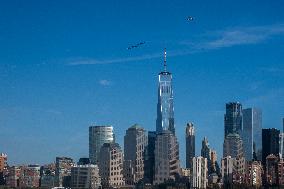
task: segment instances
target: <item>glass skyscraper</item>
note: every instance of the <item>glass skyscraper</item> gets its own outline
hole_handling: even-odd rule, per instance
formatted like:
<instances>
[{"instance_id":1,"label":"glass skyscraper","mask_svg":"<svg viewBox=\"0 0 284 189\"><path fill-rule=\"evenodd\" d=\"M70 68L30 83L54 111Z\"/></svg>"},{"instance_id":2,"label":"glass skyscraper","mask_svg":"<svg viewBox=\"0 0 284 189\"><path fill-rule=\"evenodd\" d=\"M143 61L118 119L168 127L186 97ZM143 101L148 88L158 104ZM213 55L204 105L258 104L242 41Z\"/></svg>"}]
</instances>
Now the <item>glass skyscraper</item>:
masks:
<instances>
[{"instance_id":1,"label":"glass skyscraper","mask_svg":"<svg viewBox=\"0 0 284 189\"><path fill-rule=\"evenodd\" d=\"M226 104L226 113L224 117L225 130L224 131L225 137L224 137L225 139L227 135L231 133L232 134L238 133L239 135L242 128L242 105L238 102L231 102Z\"/></svg>"},{"instance_id":2,"label":"glass skyscraper","mask_svg":"<svg viewBox=\"0 0 284 189\"><path fill-rule=\"evenodd\" d=\"M187 123L186 130L186 168L188 168L192 169L192 160L194 156L195 158L195 130L193 124L194 123Z\"/></svg>"},{"instance_id":3,"label":"glass skyscraper","mask_svg":"<svg viewBox=\"0 0 284 189\"><path fill-rule=\"evenodd\" d=\"M273 128L269 128L271 129L262 129L262 162L264 166L266 163L266 157L271 154L273 154L276 156L280 155L279 154L279 138L280 130Z\"/></svg>"},{"instance_id":4,"label":"glass skyscraper","mask_svg":"<svg viewBox=\"0 0 284 189\"><path fill-rule=\"evenodd\" d=\"M262 114L261 110L260 110L256 108L249 108L243 110L243 128L241 136L242 136L243 144L244 151L246 160L250 161L251 160L256 160L261 161L262 155Z\"/></svg>"},{"instance_id":5,"label":"glass skyscraper","mask_svg":"<svg viewBox=\"0 0 284 189\"><path fill-rule=\"evenodd\" d=\"M157 134L161 133L164 131L168 130L175 134L174 119L173 95L172 82L172 74L166 70L166 50L164 53L164 71L160 72L159 75L158 94L157 113L156 128Z\"/></svg>"},{"instance_id":6,"label":"glass skyscraper","mask_svg":"<svg viewBox=\"0 0 284 189\"><path fill-rule=\"evenodd\" d=\"M97 164L100 151L100 150L104 143L113 143L115 142L115 138L113 128L112 126L90 126L89 129L89 154L90 162L94 164Z\"/></svg>"}]
</instances>

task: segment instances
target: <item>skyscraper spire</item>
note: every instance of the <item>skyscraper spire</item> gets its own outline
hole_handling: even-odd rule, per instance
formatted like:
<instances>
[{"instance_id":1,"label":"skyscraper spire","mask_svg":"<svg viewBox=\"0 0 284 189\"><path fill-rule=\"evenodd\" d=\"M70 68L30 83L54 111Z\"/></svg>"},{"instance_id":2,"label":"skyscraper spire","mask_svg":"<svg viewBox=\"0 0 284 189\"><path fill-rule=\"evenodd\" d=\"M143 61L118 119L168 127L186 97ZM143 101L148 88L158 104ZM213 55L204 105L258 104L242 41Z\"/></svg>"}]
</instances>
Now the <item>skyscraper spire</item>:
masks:
<instances>
[{"instance_id":1,"label":"skyscraper spire","mask_svg":"<svg viewBox=\"0 0 284 189\"><path fill-rule=\"evenodd\" d=\"M164 50L164 72L166 72L166 47Z\"/></svg>"}]
</instances>

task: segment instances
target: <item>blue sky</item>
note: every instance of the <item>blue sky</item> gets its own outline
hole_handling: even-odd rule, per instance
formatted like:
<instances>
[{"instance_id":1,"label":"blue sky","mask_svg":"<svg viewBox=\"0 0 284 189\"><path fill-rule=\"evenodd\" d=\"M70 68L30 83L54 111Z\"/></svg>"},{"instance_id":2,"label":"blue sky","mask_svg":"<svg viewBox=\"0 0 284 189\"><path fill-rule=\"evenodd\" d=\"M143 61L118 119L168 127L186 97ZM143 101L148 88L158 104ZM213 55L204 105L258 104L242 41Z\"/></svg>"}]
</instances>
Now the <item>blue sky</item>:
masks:
<instances>
[{"instance_id":1,"label":"blue sky","mask_svg":"<svg viewBox=\"0 0 284 189\"><path fill-rule=\"evenodd\" d=\"M0 136L1 140L0 151L8 154L10 164L31 163L46 163L54 161L56 156L71 156L77 161L79 157L88 156L88 126L92 124L104 125L109 124L114 126L118 142L123 146L123 138L126 129L135 123L139 123L148 130L155 130L157 94L157 74L162 70L163 48L167 48L168 71L173 72L174 98L176 129L180 144L181 158L184 165L184 132L186 123L190 121L195 123L197 135L197 154L200 154L201 139L207 135L211 147L217 150L218 157L222 156L223 131L224 127L223 119L226 101L240 101L244 108L259 107L263 112L263 127L282 128L282 118L284 114L284 23L283 0L268 1L184 1L64 1L57 1L0 1ZM125 50L128 46L145 40L146 44L135 49ZM187 15L195 18L193 22L186 22Z\"/></svg>"}]
</instances>

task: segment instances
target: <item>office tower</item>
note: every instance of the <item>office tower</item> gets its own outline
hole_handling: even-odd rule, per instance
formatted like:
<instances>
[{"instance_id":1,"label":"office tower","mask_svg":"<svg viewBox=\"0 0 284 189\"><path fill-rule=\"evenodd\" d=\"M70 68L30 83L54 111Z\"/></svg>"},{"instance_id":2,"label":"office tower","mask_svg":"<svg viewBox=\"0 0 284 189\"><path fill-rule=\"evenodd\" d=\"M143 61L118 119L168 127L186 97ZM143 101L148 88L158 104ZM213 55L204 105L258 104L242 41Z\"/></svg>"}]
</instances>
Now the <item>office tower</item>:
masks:
<instances>
[{"instance_id":1,"label":"office tower","mask_svg":"<svg viewBox=\"0 0 284 189\"><path fill-rule=\"evenodd\" d=\"M156 132L154 131L148 131L148 145L146 150L145 163L145 171L144 169L145 175L145 179L144 177L145 183L147 183L153 184L153 181L155 173L155 150Z\"/></svg>"},{"instance_id":2,"label":"office tower","mask_svg":"<svg viewBox=\"0 0 284 189\"><path fill-rule=\"evenodd\" d=\"M271 185L269 186L277 185L278 183L278 157L273 154L271 154L266 157L266 169L265 173L266 179L266 184Z\"/></svg>"},{"instance_id":3,"label":"office tower","mask_svg":"<svg viewBox=\"0 0 284 189\"><path fill-rule=\"evenodd\" d=\"M280 186L284 186L284 160L282 159L280 159L278 163L278 185Z\"/></svg>"},{"instance_id":4,"label":"office tower","mask_svg":"<svg viewBox=\"0 0 284 189\"><path fill-rule=\"evenodd\" d=\"M282 132L284 132L284 119L283 117L282 122L283 127L282 128Z\"/></svg>"},{"instance_id":5,"label":"office tower","mask_svg":"<svg viewBox=\"0 0 284 189\"><path fill-rule=\"evenodd\" d=\"M224 116L224 123L225 127L224 134L224 139L230 133L236 133L240 134L240 132L242 129L242 105L238 102L231 102L226 104L226 113Z\"/></svg>"},{"instance_id":6,"label":"office tower","mask_svg":"<svg viewBox=\"0 0 284 189\"><path fill-rule=\"evenodd\" d=\"M100 150L104 143L110 143L115 142L115 138L113 128L112 126L90 126L89 129L89 157L92 164L97 164L99 154Z\"/></svg>"},{"instance_id":7,"label":"office tower","mask_svg":"<svg viewBox=\"0 0 284 189\"><path fill-rule=\"evenodd\" d=\"M195 131L193 123L187 123L186 130L186 168L190 168L191 170L192 166L192 158L195 157Z\"/></svg>"},{"instance_id":8,"label":"office tower","mask_svg":"<svg viewBox=\"0 0 284 189\"><path fill-rule=\"evenodd\" d=\"M284 133L280 133L279 136L279 157L280 159L284 158Z\"/></svg>"},{"instance_id":9,"label":"office tower","mask_svg":"<svg viewBox=\"0 0 284 189\"><path fill-rule=\"evenodd\" d=\"M165 130L168 130L175 134L174 119L173 95L172 80L172 75L171 73L167 71L166 60L166 50L164 53L164 71L160 72L159 74L158 95L157 111L156 128L157 134L158 134Z\"/></svg>"},{"instance_id":10,"label":"office tower","mask_svg":"<svg viewBox=\"0 0 284 189\"><path fill-rule=\"evenodd\" d=\"M223 157L221 161L221 170L222 180L224 185L224 189L225 188L232 184L233 182L233 178L234 162L234 158L233 158L230 156L225 156L227 157Z\"/></svg>"},{"instance_id":11,"label":"office tower","mask_svg":"<svg viewBox=\"0 0 284 189\"><path fill-rule=\"evenodd\" d=\"M53 162L52 164L48 164L48 165L41 166L40 173L40 178L41 176L40 183L40 187L43 188L51 188L55 187L55 165Z\"/></svg>"},{"instance_id":12,"label":"office tower","mask_svg":"<svg viewBox=\"0 0 284 189\"><path fill-rule=\"evenodd\" d=\"M124 137L124 160L126 161L130 161L131 166L130 164L129 166L134 168L134 180L129 180L128 179L129 183L125 183L131 185L136 183L144 177L146 151L148 143L147 132L141 127L137 124L136 124L127 129L126 134Z\"/></svg>"},{"instance_id":13,"label":"office tower","mask_svg":"<svg viewBox=\"0 0 284 189\"><path fill-rule=\"evenodd\" d=\"M266 157L271 154L273 154L276 156L280 155L279 154L279 136L280 132L278 129L273 128L269 129L262 129L262 162L264 166L266 163Z\"/></svg>"},{"instance_id":14,"label":"office tower","mask_svg":"<svg viewBox=\"0 0 284 189\"><path fill-rule=\"evenodd\" d=\"M99 175L99 170L97 165L90 164L87 164L83 165L75 165L75 166L71 168L71 188L74 189L80 189L84 188L93 189L97 189L101 188L101 179Z\"/></svg>"},{"instance_id":15,"label":"office tower","mask_svg":"<svg viewBox=\"0 0 284 189\"><path fill-rule=\"evenodd\" d=\"M56 167L55 172L56 186L61 187L70 187L71 177L71 168L74 164L72 159L68 157L56 157Z\"/></svg>"},{"instance_id":16,"label":"office tower","mask_svg":"<svg viewBox=\"0 0 284 189\"><path fill-rule=\"evenodd\" d=\"M257 161L249 161L246 166L246 171L245 182L248 186L252 186L254 188L260 188L262 185L262 167L261 162Z\"/></svg>"},{"instance_id":17,"label":"office tower","mask_svg":"<svg viewBox=\"0 0 284 189\"><path fill-rule=\"evenodd\" d=\"M262 157L261 155L262 151L262 114L261 110L260 110L256 108L249 108L247 109L243 109L243 130L241 136L241 137L243 141L244 154L247 161L256 160L260 161Z\"/></svg>"},{"instance_id":18,"label":"office tower","mask_svg":"<svg viewBox=\"0 0 284 189\"><path fill-rule=\"evenodd\" d=\"M9 187L14 188L18 188L19 186L21 173L21 169L19 167L13 166L11 167L9 167L8 170L9 173L7 178L6 181L6 185Z\"/></svg>"},{"instance_id":19,"label":"office tower","mask_svg":"<svg viewBox=\"0 0 284 189\"><path fill-rule=\"evenodd\" d=\"M99 174L101 177L101 183L103 187L103 188L120 187L125 185L123 174L123 153L121 147L116 143L104 143L102 147L101 148L99 156L99 164L98 162L99 168Z\"/></svg>"},{"instance_id":20,"label":"office tower","mask_svg":"<svg viewBox=\"0 0 284 189\"><path fill-rule=\"evenodd\" d=\"M207 175L208 175L207 170L207 159L203 157L199 156L200 157L194 157L193 160L193 166L191 180L191 188L206 189L206 188L208 184Z\"/></svg>"},{"instance_id":21,"label":"office tower","mask_svg":"<svg viewBox=\"0 0 284 189\"><path fill-rule=\"evenodd\" d=\"M239 135L240 134L234 133L235 134L229 133L225 139L223 146L223 157L231 156L232 158L236 158L238 156L243 156L243 144L242 140Z\"/></svg>"},{"instance_id":22,"label":"office tower","mask_svg":"<svg viewBox=\"0 0 284 189\"><path fill-rule=\"evenodd\" d=\"M205 136L204 139L202 141L201 156L207 159L208 175L211 174L211 149L210 149L208 140Z\"/></svg>"},{"instance_id":23,"label":"office tower","mask_svg":"<svg viewBox=\"0 0 284 189\"><path fill-rule=\"evenodd\" d=\"M246 165L246 161L244 157L242 156L237 156L236 158L232 158L234 159L233 164L234 164L233 169L233 183L240 184L244 183L245 181L245 177Z\"/></svg>"},{"instance_id":24,"label":"office tower","mask_svg":"<svg viewBox=\"0 0 284 189\"><path fill-rule=\"evenodd\" d=\"M216 173L217 171L217 152L216 151L211 149L210 157L211 171L212 173Z\"/></svg>"},{"instance_id":25,"label":"office tower","mask_svg":"<svg viewBox=\"0 0 284 189\"><path fill-rule=\"evenodd\" d=\"M40 166L38 165L27 165L29 166L25 166L21 167L21 172L19 180L19 188L39 188L40 174Z\"/></svg>"},{"instance_id":26,"label":"office tower","mask_svg":"<svg viewBox=\"0 0 284 189\"><path fill-rule=\"evenodd\" d=\"M163 132L158 134L156 139L155 146L155 171L154 184L158 184L162 183L167 180L171 179L175 179L175 175L179 174L180 172L179 152L179 148L176 136L171 132L169 131L165 131Z\"/></svg>"},{"instance_id":27,"label":"office tower","mask_svg":"<svg viewBox=\"0 0 284 189\"><path fill-rule=\"evenodd\" d=\"M77 164L78 165L86 165L91 164L90 161L90 159L88 158L82 157L84 158L80 158Z\"/></svg>"},{"instance_id":28,"label":"office tower","mask_svg":"<svg viewBox=\"0 0 284 189\"><path fill-rule=\"evenodd\" d=\"M3 172L7 167L7 154L1 153L0 154L0 172Z\"/></svg>"}]
</instances>

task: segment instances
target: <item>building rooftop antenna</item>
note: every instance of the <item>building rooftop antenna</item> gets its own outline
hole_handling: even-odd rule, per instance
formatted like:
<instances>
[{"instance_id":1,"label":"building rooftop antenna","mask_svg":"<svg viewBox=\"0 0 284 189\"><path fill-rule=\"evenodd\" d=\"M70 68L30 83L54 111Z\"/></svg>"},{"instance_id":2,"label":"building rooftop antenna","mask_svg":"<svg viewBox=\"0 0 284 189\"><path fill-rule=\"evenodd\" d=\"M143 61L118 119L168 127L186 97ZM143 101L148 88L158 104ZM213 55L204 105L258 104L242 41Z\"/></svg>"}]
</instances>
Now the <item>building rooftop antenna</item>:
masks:
<instances>
[{"instance_id":1,"label":"building rooftop antenna","mask_svg":"<svg viewBox=\"0 0 284 189\"><path fill-rule=\"evenodd\" d=\"M167 67L166 62L166 47L164 50L164 72L166 72L166 65Z\"/></svg>"}]
</instances>

